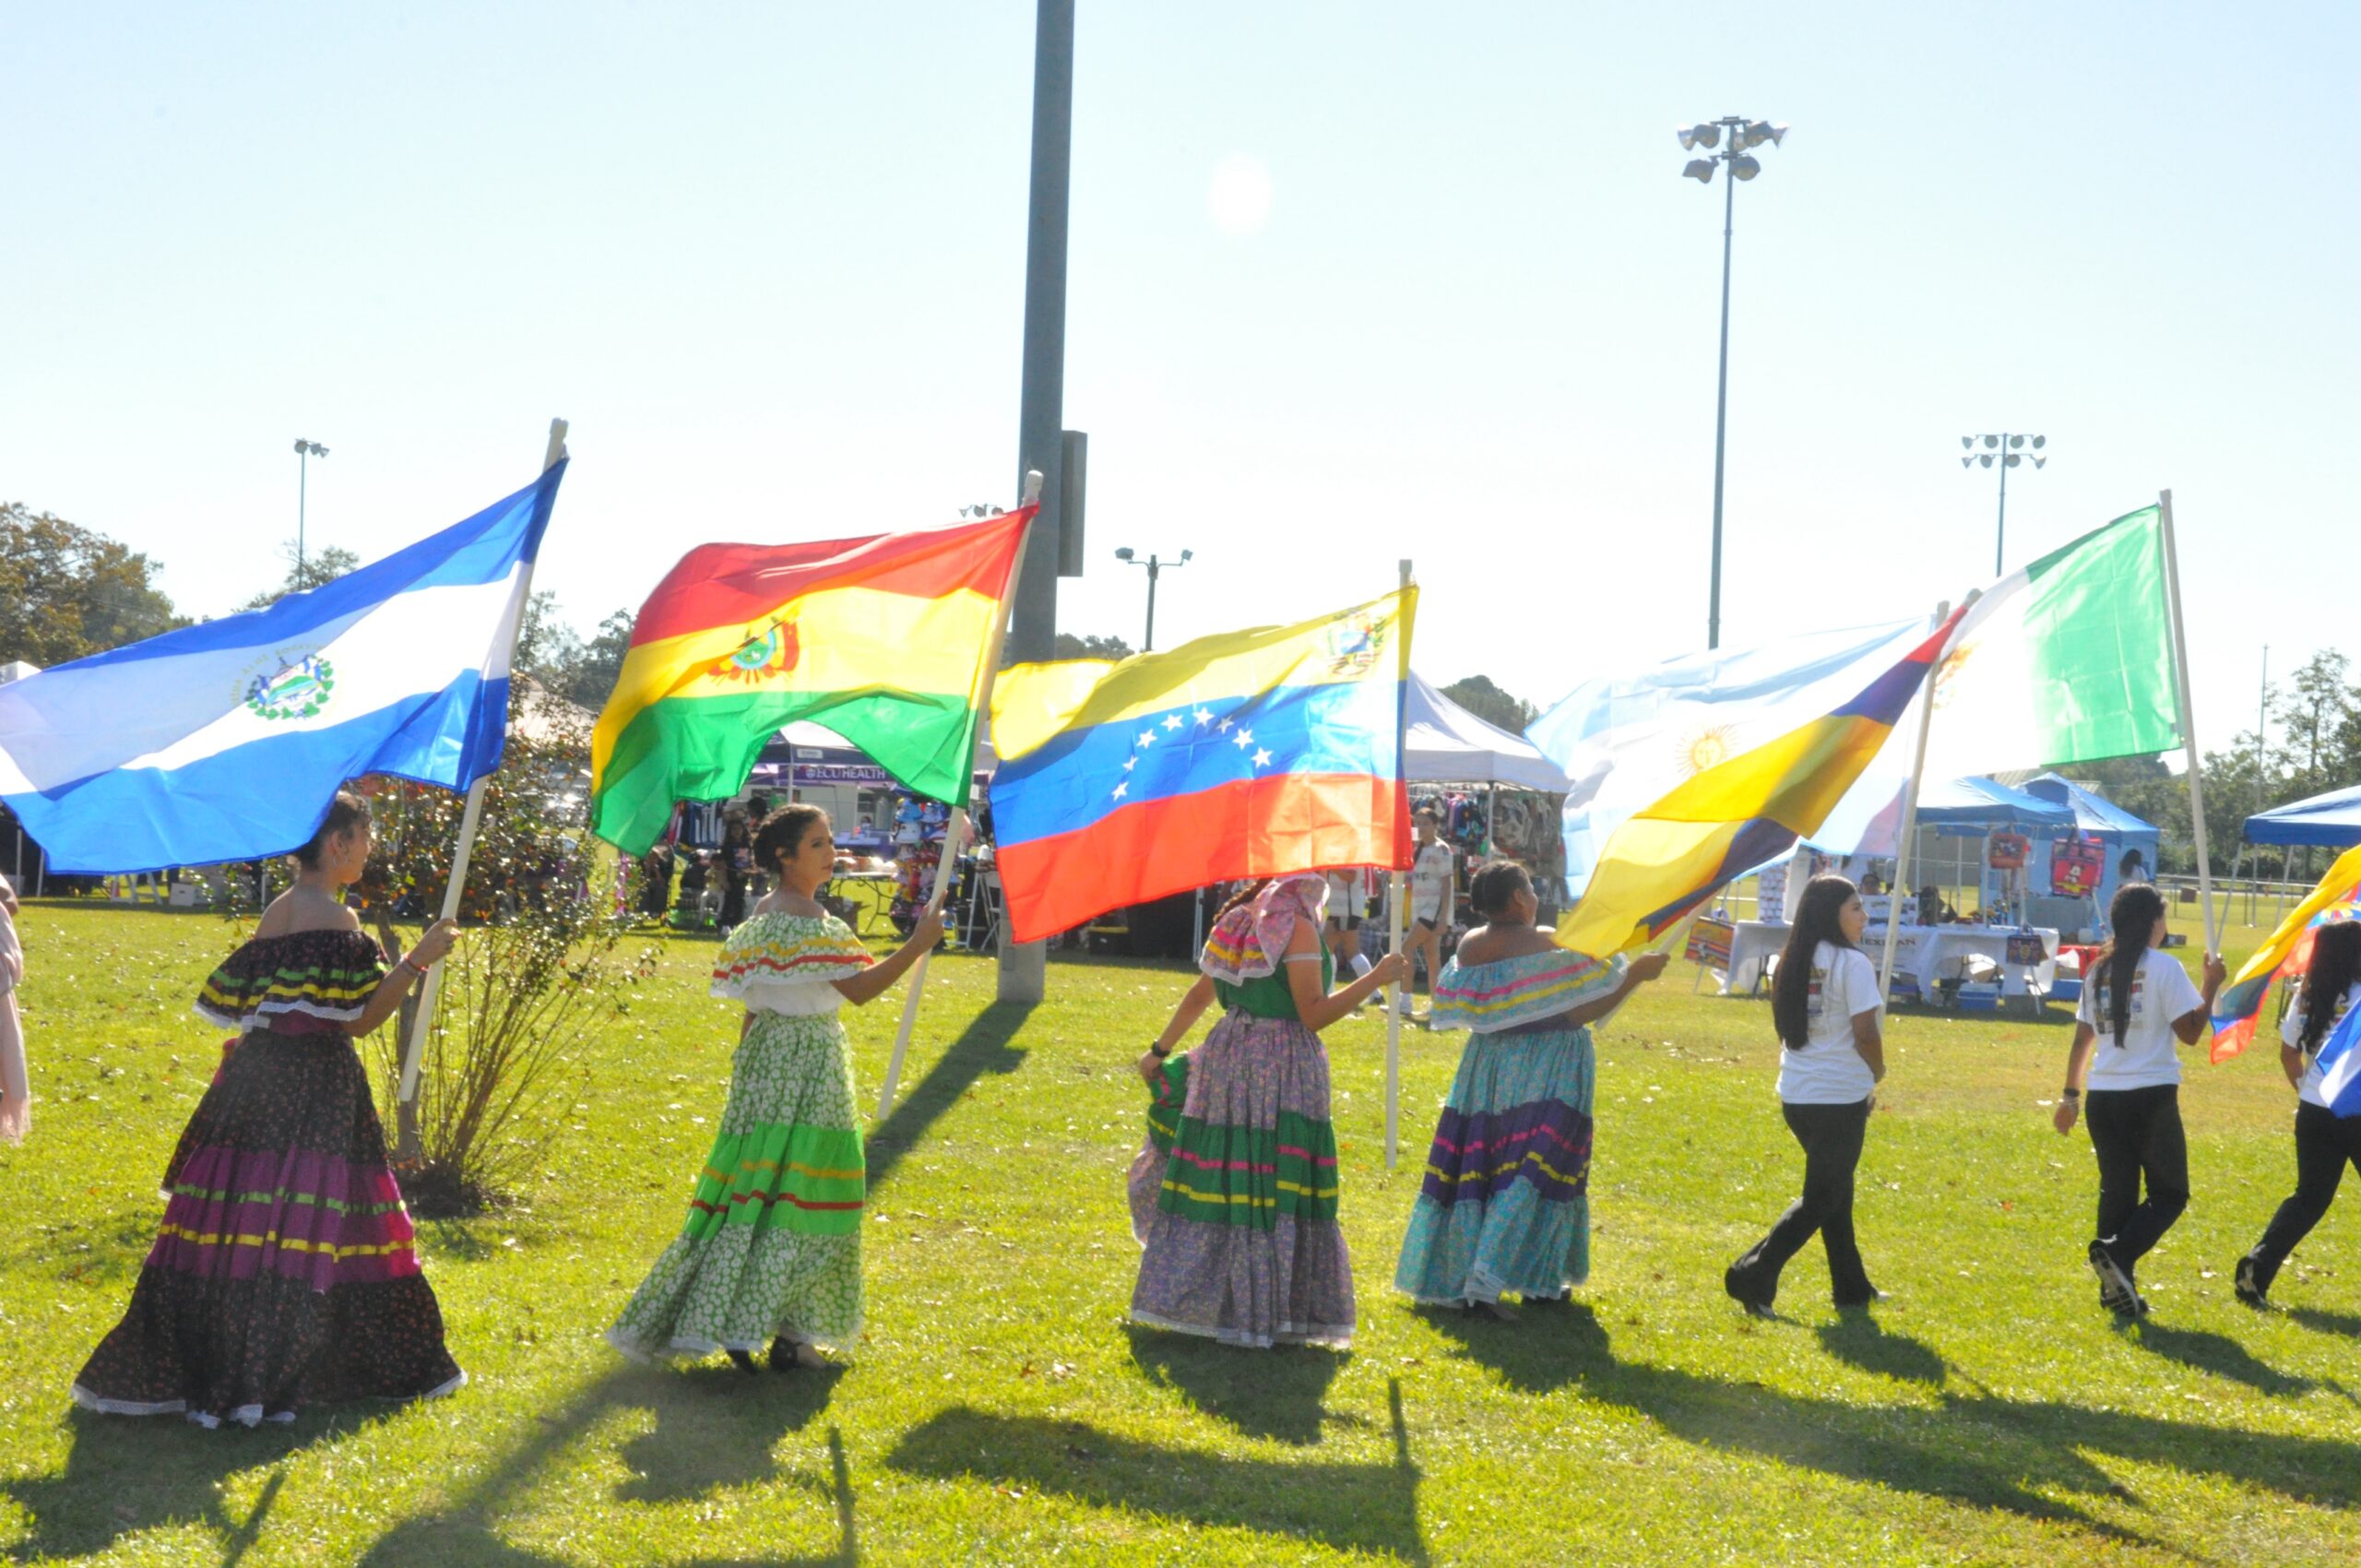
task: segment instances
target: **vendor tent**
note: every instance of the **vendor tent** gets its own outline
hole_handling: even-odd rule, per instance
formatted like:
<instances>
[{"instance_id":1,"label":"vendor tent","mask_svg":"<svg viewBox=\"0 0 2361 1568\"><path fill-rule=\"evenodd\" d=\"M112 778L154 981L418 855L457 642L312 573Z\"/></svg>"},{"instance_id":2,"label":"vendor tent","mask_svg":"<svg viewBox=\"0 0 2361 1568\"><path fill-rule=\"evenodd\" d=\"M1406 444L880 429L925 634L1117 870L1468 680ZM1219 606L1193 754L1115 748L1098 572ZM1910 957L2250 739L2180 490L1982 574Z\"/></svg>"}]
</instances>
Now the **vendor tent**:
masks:
<instances>
[{"instance_id":1,"label":"vendor tent","mask_svg":"<svg viewBox=\"0 0 2361 1568\"><path fill-rule=\"evenodd\" d=\"M1922 783L1916 807L1917 823L1922 827L1934 826L1947 833L1975 836L1998 827L2063 827L2073 824L2073 813L2068 806L2005 786L1988 778L1976 777L1947 780L1928 780Z\"/></svg>"},{"instance_id":2,"label":"vendor tent","mask_svg":"<svg viewBox=\"0 0 2361 1568\"><path fill-rule=\"evenodd\" d=\"M1529 742L1478 718L1448 698L1414 671L1406 688L1404 777L1409 782L1491 783L1550 793L1564 793L1571 785L1565 774Z\"/></svg>"},{"instance_id":3,"label":"vendor tent","mask_svg":"<svg viewBox=\"0 0 2361 1568\"><path fill-rule=\"evenodd\" d=\"M0 664L0 684L24 679L39 672L41 668L24 660L12 660Z\"/></svg>"},{"instance_id":4,"label":"vendor tent","mask_svg":"<svg viewBox=\"0 0 2361 1568\"><path fill-rule=\"evenodd\" d=\"M2322 846L2341 848L2361 844L2361 784L2292 802L2245 819L2244 835L2249 843L2289 846Z\"/></svg>"},{"instance_id":5,"label":"vendor tent","mask_svg":"<svg viewBox=\"0 0 2361 1568\"><path fill-rule=\"evenodd\" d=\"M2127 853L2136 852L2151 876L2158 861L2159 829L2092 790L2057 774L2047 773L2026 781L2023 791L2070 807L2074 816L2073 838L2097 842L2102 848L2099 881L2091 894L2099 925L2121 881L2120 863ZM2055 863L2065 837L2037 837L2030 866L2033 889L2037 896L2054 896L2060 883Z\"/></svg>"}]
</instances>

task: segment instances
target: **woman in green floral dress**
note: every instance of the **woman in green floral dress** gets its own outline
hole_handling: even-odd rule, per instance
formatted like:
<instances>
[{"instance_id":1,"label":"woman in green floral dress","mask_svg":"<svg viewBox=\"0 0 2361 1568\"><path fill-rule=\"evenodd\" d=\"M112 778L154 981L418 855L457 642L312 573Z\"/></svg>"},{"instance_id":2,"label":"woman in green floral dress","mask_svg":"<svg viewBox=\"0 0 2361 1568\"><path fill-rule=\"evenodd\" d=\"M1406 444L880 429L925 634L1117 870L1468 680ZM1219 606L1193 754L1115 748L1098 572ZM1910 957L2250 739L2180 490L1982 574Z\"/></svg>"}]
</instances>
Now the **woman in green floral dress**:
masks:
<instances>
[{"instance_id":1,"label":"woman in green floral dress","mask_svg":"<svg viewBox=\"0 0 2361 1568\"><path fill-rule=\"evenodd\" d=\"M860 1335L863 1313L860 1233L866 1174L847 1037L836 1013L841 1002L865 1003L890 987L942 934L940 918L925 915L904 945L881 963L813 897L834 873L835 845L825 813L799 803L771 815L754 839L755 859L778 883L722 945L711 992L747 1007L719 1133L700 1173L683 1231L659 1258L606 1337L623 1353L641 1359L726 1352L743 1371L753 1372L753 1351L767 1343L773 1371L826 1364L818 1348L845 1349Z\"/></svg>"}]
</instances>

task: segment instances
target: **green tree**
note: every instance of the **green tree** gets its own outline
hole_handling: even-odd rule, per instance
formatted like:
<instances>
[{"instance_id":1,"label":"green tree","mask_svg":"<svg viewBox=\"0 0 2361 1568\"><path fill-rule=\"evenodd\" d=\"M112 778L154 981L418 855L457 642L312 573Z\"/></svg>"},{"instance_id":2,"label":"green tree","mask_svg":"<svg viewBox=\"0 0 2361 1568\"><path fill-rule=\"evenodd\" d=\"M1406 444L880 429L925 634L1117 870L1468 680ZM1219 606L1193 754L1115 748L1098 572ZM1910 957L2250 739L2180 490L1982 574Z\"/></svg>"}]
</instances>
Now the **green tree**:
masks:
<instances>
[{"instance_id":1,"label":"green tree","mask_svg":"<svg viewBox=\"0 0 2361 1568\"><path fill-rule=\"evenodd\" d=\"M1133 656L1133 651L1121 636L1079 636L1061 631L1054 637L1052 660L1094 659L1119 661Z\"/></svg>"},{"instance_id":2,"label":"green tree","mask_svg":"<svg viewBox=\"0 0 2361 1568\"><path fill-rule=\"evenodd\" d=\"M160 564L112 539L45 513L34 514L19 504L0 505L0 663L22 659L44 668L144 639L187 624L152 580Z\"/></svg>"},{"instance_id":3,"label":"green tree","mask_svg":"<svg viewBox=\"0 0 2361 1568\"><path fill-rule=\"evenodd\" d=\"M586 642L576 639L574 655L554 674L550 689L594 713L603 708L619 677L635 624L635 612L626 608L614 611L599 625L597 634Z\"/></svg>"},{"instance_id":4,"label":"green tree","mask_svg":"<svg viewBox=\"0 0 2361 1568\"><path fill-rule=\"evenodd\" d=\"M252 597L237 607L240 613L264 610L290 594L316 588L350 574L362 564L355 552L341 546L331 545L305 552L299 564L296 541L283 540L280 552L287 570L280 583Z\"/></svg>"},{"instance_id":5,"label":"green tree","mask_svg":"<svg viewBox=\"0 0 2361 1568\"><path fill-rule=\"evenodd\" d=\"M1522 735L1540 711L1531 704L1506 692L1488 677L1479 672L1441 688L1442 695L1478 718L1513 734Z\"/></svg>"}]
</instances>

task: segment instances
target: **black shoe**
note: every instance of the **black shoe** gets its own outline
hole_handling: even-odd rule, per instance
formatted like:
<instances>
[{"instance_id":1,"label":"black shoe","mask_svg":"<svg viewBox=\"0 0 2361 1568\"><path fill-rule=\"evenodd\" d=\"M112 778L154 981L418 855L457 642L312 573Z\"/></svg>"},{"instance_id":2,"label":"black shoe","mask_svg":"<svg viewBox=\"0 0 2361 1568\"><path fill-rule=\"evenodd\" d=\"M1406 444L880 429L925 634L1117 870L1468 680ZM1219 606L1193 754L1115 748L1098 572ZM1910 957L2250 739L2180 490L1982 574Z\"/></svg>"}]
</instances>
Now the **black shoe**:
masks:
<instances>
[{"instance_id":1,"label":"black shoe","mask_svg":"<svg viewBox=\"0 0 2361 1568\"><path fill-rule=\"evenodd\" d=\"M750 1374L757 1374L759 1370L751 1353L745 1350L735 1348L727 1348L726 1352L732 1363L742 1372Z\"/></svg>"},{"instance_id":2,"label":"black shoe","mask_svg":"<svg viewBox=\"0 0 2361 1568\"><path fill-rule=\"evenodd\" d=\"M1757 1292L1748 1281L1747 1277L1738 1265L1734 1264L1725 1271L1725 1291L1745 1308L1751 1315L1767 1318L1773 1316L1773 1297Z\"/></svg>"},{"instance_id":3,"label":"black shoe","mask_svg":"<svg viewBox=\"0 0 2361 1568\"><path fill-rule=\"evenodd\" d=\"M2240 1258L2236 1267L2234 1288L2236 1300L2249 1307L2260 1311L2270 1307L2265 1288L2259 1280L2257 1267L2251 1256Z\"/></svg>"},{"instance_id":4,"label":"black shoe","mask_svg":"<svg viewBox=\"0 0 2361 1568\"><path fill-rule=\"evenodd\" d=\"M2099 1283L2101 1305L2120 1316L2134 1315L2142 1305L2131 1277L2114 1258L2104 1241L2094 1240L2086 1250L2089 1265Z\"/></svg>"},{"instance_id":5,"label":"black shoe","mask_svg":"<svg viewBox=\"0 0 2361 1568\"><path fill-rule=\"evenodd\" d=\"M770 1372L780 1373L791 1372L799 1369L795 1342L784 1336L776 1336L769 1348L767 1362Z\"/></svg>"}]
</instances>

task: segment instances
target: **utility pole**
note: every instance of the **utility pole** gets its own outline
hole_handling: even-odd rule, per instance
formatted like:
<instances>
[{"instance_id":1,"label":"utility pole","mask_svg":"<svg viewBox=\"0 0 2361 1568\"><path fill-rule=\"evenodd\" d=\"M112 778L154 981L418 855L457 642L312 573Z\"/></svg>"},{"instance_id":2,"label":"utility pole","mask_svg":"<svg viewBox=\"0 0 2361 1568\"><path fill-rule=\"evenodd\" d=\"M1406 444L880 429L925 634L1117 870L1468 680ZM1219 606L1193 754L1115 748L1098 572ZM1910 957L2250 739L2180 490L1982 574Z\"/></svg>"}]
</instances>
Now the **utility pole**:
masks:
<instances>
[{"instance_id":1,"label":"utility pole","mask_svg":"<svg viewBox=\"0 0 2361 1568\"><path fill-rule=\"evenodd\" d=\"M1006 663L1047 660L1054 651L1058 572L1062 555L1059 498L1062 491L1062 395L1071 161L1074 0L1038 0L1019 445L1018 479L1031 469L1045 475L1041 505L1020 573L1005 655ZM1046 946L1040 943L1016 944L1003 941L998 955L997 998L1003 1002L1038 1003L1046 992Z\"/></svg>"}]
</instances>

